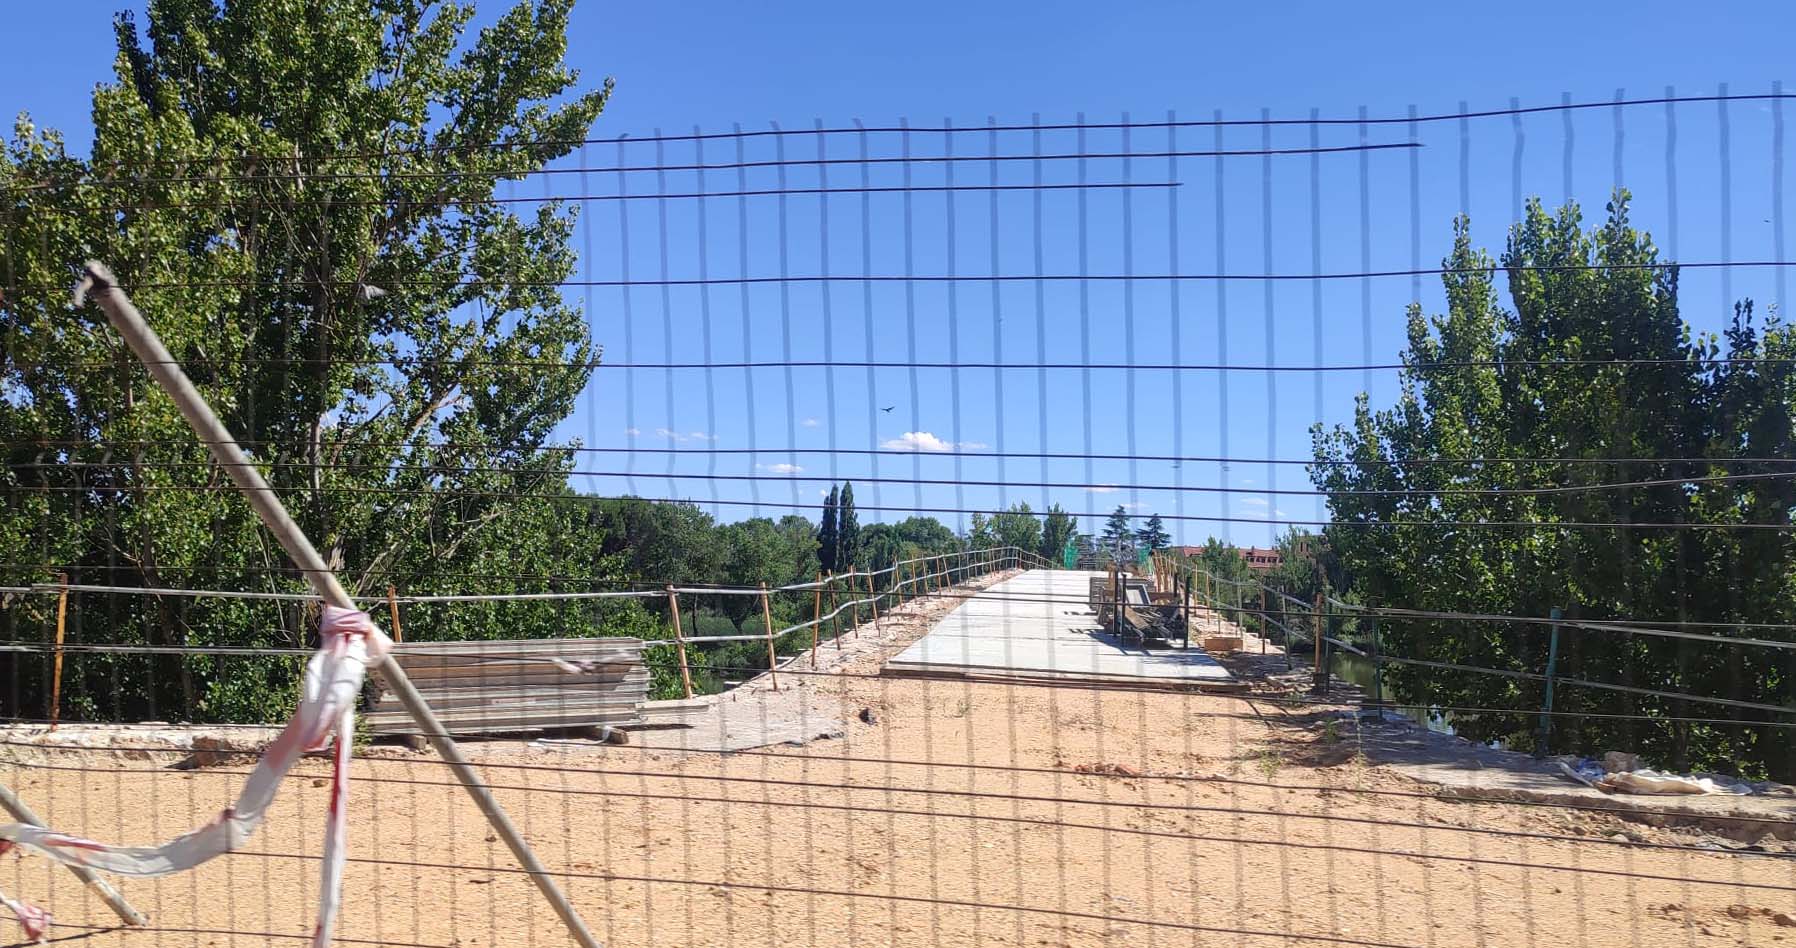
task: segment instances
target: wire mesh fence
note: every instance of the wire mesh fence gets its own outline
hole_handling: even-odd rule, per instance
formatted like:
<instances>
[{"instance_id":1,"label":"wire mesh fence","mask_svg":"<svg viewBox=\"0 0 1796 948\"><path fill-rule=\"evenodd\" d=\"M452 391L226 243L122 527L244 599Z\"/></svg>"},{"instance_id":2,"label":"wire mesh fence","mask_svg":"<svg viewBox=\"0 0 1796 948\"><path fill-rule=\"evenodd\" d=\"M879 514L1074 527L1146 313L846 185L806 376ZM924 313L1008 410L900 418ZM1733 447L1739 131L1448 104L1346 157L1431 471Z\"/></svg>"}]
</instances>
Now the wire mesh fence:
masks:
<instances>
[{"instance_id":1,"label":"wire mesh fence","mask_svg":"<svg viewBox=\"0 0 1796 948\"><path fill-rule=\"evenodd\" d=\"M1758 945L1796 937L1792 728L1796 723L1796 463L1783 227L1782 91L1719 90L1427 114L1160 116L584 135L270 154L251 149L186 164L110 157L79 170L8 164L0 402L6 490L0 517L0 754L9 790L58 832L128 845L177 837L227 813L300 705L307 657L332 650L306 570L283 551L102 320L60 304L85 256L103 257L355 599L545 868L524 868L492 815L378 675L362 688L345 771L323 750L297 759L255 834L190 872L117 884L147 924L124 927L96 889L48 860L7 856L0 891L54 915L48 935L98 943L249 944L313 938L327 819L348 791L339 942L394 945L567 944L571 929L532 884L550 877L604 945L929 944ZM164 226L241 240L229 266L170 265ZM1649 766L1690 794L1629 795L1615 781Z\"/></svg>"}]
</instances>

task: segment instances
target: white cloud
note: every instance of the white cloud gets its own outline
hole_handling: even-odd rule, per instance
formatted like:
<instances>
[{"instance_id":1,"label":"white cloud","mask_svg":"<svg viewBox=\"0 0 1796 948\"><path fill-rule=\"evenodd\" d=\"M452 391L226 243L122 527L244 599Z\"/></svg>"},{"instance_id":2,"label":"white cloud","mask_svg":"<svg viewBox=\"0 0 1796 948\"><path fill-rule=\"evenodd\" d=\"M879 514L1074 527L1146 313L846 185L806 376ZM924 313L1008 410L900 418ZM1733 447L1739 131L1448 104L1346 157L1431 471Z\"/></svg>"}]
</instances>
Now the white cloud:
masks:
<instances>
[{"instance_id":1,"label":"white cloud","mask_svg":"<svg viewBox=\"0 0 1796 948\"><path fill-rule=\"evenodd\" d=\"M783 474L795 474L802 473L804 469L802 466L788 463L777 463L773 464L759 464L757 467L772 473Z\"/></svg>"},{"instance_id":2,"label":"white cloud","mask_svg":"<svg viewBox=\"0 0 1796 948\"><path fill-rule=\"evenodd\" d=\"M1250 498L1242 498L1240 503L1246 506L1263 508L1271 506L1268 500L1261 498Z\"/></svg>"},{"instance_id":3,"label":"white cloud","mask_svg":"<svg viewBox=\"0 0 1796 948\"><path fill-rule=\"evenodd\" d=\"M902 436L884 441L881 447L887 450L938 453L952 452L956 448L952 442L945 441L929 432L905 432Z\"/></svg>"},{"instance_id":4,"label":"white cloud","mask_svg":"<svg viewBox=\"0 0 1796 948\"><path fill-rule=\"evenodd\" d=\"M634 437L640 435L641 433L640 429L635 427L630 427L625 429L624 433L628 436Z\"/></svg>"},{"instance_id":5,"label":"white cloud","mask_svg":"<svg viewBox=\"0 0 1796 948\"><path fill-rule=\"evenodd\" d=\"M827 497L829 491L820 488L818 491L818 496L823 497Z\"/></svg>"},{"instance_id":6,"label":"white cloud","mask_svg":"<svg viewBox=\"0 0 1796 948\"><path fill-rule=\"evenodd\" d=\"M1139 502L1135 503L1125 503L1120 505L1126 510L1143 511L1150 509L1150 505L1146 502Z\"/></svg>"},{"instance_id":7,"label":"white cloud","mask_svg":"<svg viewBox=\"0 0 1796 948\"><path fill-rule=\"evenodd\" d=\"M717 436L701 431L695 431L685 434L678 433L667 428L656 428L656 435L670 440L676 443L684 443L692 441L714 441L718 440Z\"/></svg>"},{"instance_id":8,"label":"white cloud","mask_svg":"<svg viewBox=\"0 0 1796 948\"><path fill-rule=\"evenodd\" d=\"M987 449L989 445L982 442L968 441L966 442L960 442L958 446L959 450L964 451L978 451Z\"/></svg>"},{"instance_id":9,"label":"white cloud","mask_svg":"<svg viewBox=\"0 0 1796 948\"><path fill-rule=\"evenodd\" d=\"M802 427L809 428L817 428L820 424L819 420L815 418L805 418L800 423Z\"/></svg>"},{"instance_id":10,"label":"white cloud","mask_svg":"<svg viewBox=\"0 0 1796 948\"><path fill-rule=\"evenodd\" d=\"M1119 488L1113 485L1099 485L1097 486L1089 486L1084 488L1084 491L1095 494L1105 494L1118 492Z\"/></svg>"}]
</instances>

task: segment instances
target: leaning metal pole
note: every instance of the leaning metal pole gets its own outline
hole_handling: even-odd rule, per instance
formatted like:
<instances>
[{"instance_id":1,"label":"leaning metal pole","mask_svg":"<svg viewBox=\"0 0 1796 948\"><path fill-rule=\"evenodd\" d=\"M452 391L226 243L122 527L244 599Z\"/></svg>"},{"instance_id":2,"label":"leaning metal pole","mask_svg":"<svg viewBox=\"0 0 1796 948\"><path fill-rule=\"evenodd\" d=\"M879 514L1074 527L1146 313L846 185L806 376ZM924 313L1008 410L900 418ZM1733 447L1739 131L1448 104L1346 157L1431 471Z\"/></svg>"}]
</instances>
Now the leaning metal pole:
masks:
<instances>
[{"instance_id":1,"label":"leaning metal pole","mask_svg":"<svg viewBox=\"0 0 1796 948\"><path fill-rule=\"evenodd\" d=\"M117 889L87 866L69 865L69 870L87 886L91 888L120 919L130 926L145 926L148 920L127 902ZM0 785L0 806L18 822L40 827L45 825L42 819L7 787Z\"/></svg>"},{"instance_id":2,"label":"leaning metal pole","mask_svg":"<svg viewBox=\"0 0 1796 948\"><path fill-rule=\"evenodd\" d=\"M86 276L74 294L77 307L89 294L161 387L169 394L192 427L249 502L261 520L324 601L339 608L356 609L353 601L229 432L211 409L104 265L91 260L85 264ZM487 787L390 653L375 670L449 767L567 927L574 941L584 948L599 948L599 943Z\"/></svg>"}]
</instances>

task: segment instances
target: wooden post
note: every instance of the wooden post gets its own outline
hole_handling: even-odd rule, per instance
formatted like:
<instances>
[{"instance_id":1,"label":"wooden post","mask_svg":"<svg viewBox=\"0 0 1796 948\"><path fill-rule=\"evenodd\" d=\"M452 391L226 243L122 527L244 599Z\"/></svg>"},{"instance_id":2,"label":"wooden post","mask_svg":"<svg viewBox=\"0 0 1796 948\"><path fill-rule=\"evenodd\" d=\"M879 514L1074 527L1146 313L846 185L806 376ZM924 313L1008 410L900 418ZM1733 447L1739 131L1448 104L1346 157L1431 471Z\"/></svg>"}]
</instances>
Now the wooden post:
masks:
<instances>
[{"instance_id":1,"label":"wooden post","mask_svg":"<svg viewBox=\"0 0 1796 948\"><path fill-rule=\"evenodd\" d=\"M1323 613L1324 593L1318 592L1315 599L1314 616L1314 647L1313 670L1314 690L1319 693L1326 691L1326 671L1323 666L1324 617Z\"/></svg>"},{"instance_id":2,"label":"wooden post","mask_svg":"<svg viewBox=\"0 0 1796 948\"><path fill-rule=\"evenodd\" d=\"M57 605L52 690L49 712L49 730L55 730L59 720L60 696L63 668L67 605L69 592L67 574L59 574L60 591Z\"/></svg>"},{"instance_id":3,"label":"wooden post","mask_svg":"<svg viewBox=\"0 0 1796 948\"><path fill-rule=\"evenodd\" d=\"M768 590L766 583L762 581L760 585L761 591L760 596L763 614L769 666L769 672L772 689L777 692L779 689L776 670L777 664Z\"/></svg>"},{"instance_id":4,"label":"wooden post","mask_svg":"<svg viewBox=\"0 0 1796 948\"><path fill-rule=\"evenodd\" d=\"M847 597L852 599L855 594L855 585L852 580L859 573L852 567L845 580L844 592ZM850 620L850 633L858 639L858 631L860 606L857 602L853 608L853 612Z\"/></svg>"},{"instance_id":5,"label":"wooden post","mask_svg":"<svg viewBox=\"0 0 1796 948\"><path fill-rule=\"evenodd\" d=\"M835 577L831 576L829 594L829 602L831 613L831 619L832 637L837 651L840 652L842 648L840 640L841 638L839 626L839 605L837 589L835 582Z\"/></svg>"},{"instance_id":6,"label":"wooden post","mask_svg":"<svg viewBox=\"0 0 1796 948\"><path fill-rule=\"evenodd\" d=\"M817 666L817 653L819 646L819 637L822 606L823 585L826 575L819 571L814 589L814 615L811 627L812 634L811 639L810 662L812 669Z\"/></svg>"},{"instance_id":7,"label":"wooden post","mask_svg":"<svg viewBox=\"0 0 1796 948\"><path fill-rule=\"evenodd\" d=\"M693 698L693 692L688 663L677 596L672 585L668 584L666 588L670 606L671 617L684 695L687 700Z\"/></svg>"},{"instance_id":8,"label":"wooden post","mask_svg":"<svg viewBox=\"0 0 1796 948\"><path fill-rule=\"evenodd\" d=\"M871 571L866 577L866 586L871 605L873 626L876 638L879 632L878 595L875 590L875 585Z\"/></svg>"},{"instance_id":9,"label":"wooden post","mask_svg":"<svg viewBox=\"0 0 1796 948\"><path fill-rule=\"evenodd\" d=\"M396 598L396 588L392 585L388 586L387 594L392 633L392 638L396 644L404 642L400 619L400 614Z\"/></svg>"}]
</instances>

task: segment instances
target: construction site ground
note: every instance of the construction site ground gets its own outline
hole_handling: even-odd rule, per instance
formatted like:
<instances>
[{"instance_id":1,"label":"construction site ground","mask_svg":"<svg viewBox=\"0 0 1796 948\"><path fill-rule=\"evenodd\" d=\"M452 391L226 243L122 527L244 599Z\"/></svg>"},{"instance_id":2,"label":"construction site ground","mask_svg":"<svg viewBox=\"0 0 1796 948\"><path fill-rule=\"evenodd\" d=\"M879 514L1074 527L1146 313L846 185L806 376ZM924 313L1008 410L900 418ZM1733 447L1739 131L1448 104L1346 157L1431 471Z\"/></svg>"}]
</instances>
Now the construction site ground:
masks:
<instances>
[{"instance_id":1,"label":"construction site ground","mask_svg":"<svg viewBox=\"0 0 1796 948\"><path fill-rule=\"evenodd\" d=\"M1674 946L1796 944L1796 864L1772 832L1741 840L1698 825L1657 825L1561 801L1472 799L1402 761L1388 762L1341 705L1294 706L1263 694L1226 695L881 676L881 663L928 630L957 600L918 602L820 653L815 676L805 655L772 681L751 683L680 740L670 728L633 733L634 743L495 741L467 744L501 800L607 946L1080 945ZM353 764L349 865L339 937L383 944L567 945L560 924L434 754L377 746ZM329 795L326 761L304 762L245 851L164 881L124 881L125 893L161 926L190 931L136 934L69 927L112 925L111 917L66 871L14 854L0 864L0 889L45 903L64 925L51 935L93 945L251 945L308 933L317 886L315 857ZM7 747L7 781L55 827L113 842L162 840L208 820L234 797L253 758L207 759L198 767L181 751ZM731 716L753 720L797 718L781 739L755 748L729 739ZM1260 642L1248 635L1236 676L1256 662ZM719 723L715 745L697 739Z\"/></svg>"}]
</instances>

